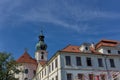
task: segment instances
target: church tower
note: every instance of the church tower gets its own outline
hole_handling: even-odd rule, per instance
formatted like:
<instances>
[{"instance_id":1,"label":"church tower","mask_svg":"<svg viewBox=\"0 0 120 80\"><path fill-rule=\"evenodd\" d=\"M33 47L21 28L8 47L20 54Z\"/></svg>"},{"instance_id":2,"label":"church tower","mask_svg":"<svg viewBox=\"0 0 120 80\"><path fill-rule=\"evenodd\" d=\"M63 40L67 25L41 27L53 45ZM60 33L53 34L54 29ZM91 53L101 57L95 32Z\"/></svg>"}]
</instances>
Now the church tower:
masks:
<instances>
[{"instance_id":1,"label":"church tower","mask_svg":"<svg viewBox=\"0 0 120 80\"><path fill-rule=\"evenodd\" d=\"M39 36L39 41L36 45L35 59L36 59L38 63L40 62L47 61L47 53L46 48L47 50L47 45L45 44L44 39L45 38L41 30L41 34Z\"/></svg>"}]
</instances>

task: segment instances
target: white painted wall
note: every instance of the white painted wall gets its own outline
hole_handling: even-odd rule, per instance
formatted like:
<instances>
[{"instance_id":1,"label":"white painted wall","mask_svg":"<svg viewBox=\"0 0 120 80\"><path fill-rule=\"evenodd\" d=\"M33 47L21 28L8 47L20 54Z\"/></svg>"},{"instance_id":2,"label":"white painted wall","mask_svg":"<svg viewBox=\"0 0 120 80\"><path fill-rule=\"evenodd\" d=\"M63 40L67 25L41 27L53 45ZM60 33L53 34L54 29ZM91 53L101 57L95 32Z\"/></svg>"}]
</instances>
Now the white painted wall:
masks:
<instances>
[{"instance_id":1,"label":"white painted wall","mask_svg":"<svg viewBox=\"0 0 120 80\"><path fill-rule=\"evenodd\" d=\"M109 72L114 71L119 71L120 73L120 65L119 60L120 62L120 57L119 56L115 56L107 57L106 59L106 63L107 63L105 66L105 57L101 55L86 54L82 53L84 54L78 53L74 54L76 53L64 53L62 54L61 54L62 70L61 75L62 73L62 79L60 80L67 80L66 77L67 72L68 73L72 73L74 78L75 78L76 74L81 73L85 74L85 75L93 73L94 74L99 74L97 75L103 74L103 71L107 76L106 65L107 65ZM69 66L66 66L65 61L65 56L71 56L71 64L73 65ZM90 57L92 61L92 67L88 67L86 64L86 57ZM77 57L80 56L81 57L82 65L83 66L76 66L76 57ZM98 64L98 58L102 58L103 59L103 63L104 67L99 67ZM114 59L115 64L115 68L111 68L110 65L109 59ZM112 73L111 74L112 76Z\"/></svg>"},{"instance_id":2,"label":"white painted wall","mask_svg":"<svg viewBox=\"0 0 120 80\"><path fill-rule=\"evenodd\" d=\"M47 51L43 50L39 50L35 52L35 59L38 61L42 60L41 57L41 53L44 52L44 61L47 61L47 53L48 55Z\"/></svg>"},{"instance_id":3,"label":"white painted wall","mask_svg":"<svg viewBox=\"0 0 120 80\"><path fill-rule=\"evenodd\" d=\"M116 47L102 47L98 49L98 52L100 52L104 54L118 54L118 51L120 51L120 48ZM109 52L106 50L111 50L111 53L107 53Z\"/></svg>"},{"instance_id":4,"label":"white painted wall","mask_svg":"<svg viewBox=\"0 0 120 80\"><path fill-rule=\"evenodd\" d=\"M39 79L42 80L52 80L53 77L54 79L55 80L56 78L56 76L58 76L58 80L61 80L61 69L60 71L61 66L60 61L61 63L60 59L60 55L59 55L55 57L54 58L54 59L50 61L47 65L43 66L43 68L39 67L39 71L36 76L36 77L33 78L33 80L37 80L35 79L38 78L39 75ZM57 58L58 64L57 62L58 66L57 64L58 67L55 67L55 61ZM51 72L49 72L49 65L51 65ZM52 71L52 62L54 65L53 64L54 69ZM45 73L45 68L46 70L46 76ZM42 76L43 73L43 78Z\"/></svg>"},{"instance_id":5,"label":"white painted wall","mask_svg":"<svg viewBox=\"0 0 120 80\"><path fill-rule=\"evenodd\" d=\"M81 52L86 52L90 53L91 52L90 49L90 45L81 45L79 49L80 49ZM86 46L88 49L87 51L85 48Z\"/></svg>"},{"instance_id":6,"label":"white painted wall","mask_svg":"<svg viewBox=\"0 0 120 80\"><path fill-rule=\"evenodd\" d=\"M107 51L108 49L112 50L111 53L112 55L113 53L117 55L118 56L107 56L107 57L102 55L90 53L89 54L85 53L62 53L57 56L54 56L54 58L51 58L51 59L47 65L45 66L42 67L44 68L40 68L39 75L45 70L45 67L47 72L45 72L49 75L44 75L44 77L40 79L40 78L38 79L43 80L52 80L53 77L54 79L55 80L55 76L58 75L58 80L67 80L66 74L68 73L72 73L73 77L73 80L75 80L75 76L76 77L78 73L80 73L84 74L87 79L88 77L88 75L91 74L97 75L101 76L99 75L104 74L108 76L108 72L111 76L113 73L114 72L119 71L120 73L120 55L117 54L118 49L117 48L103 47L105 48L101 48L100 47L99 52L105 53L103 54L108 54ZM53 62L54 64L56 57L58 60L58 68L53 68L55 69L51 72L48 72L49 70L48 71L49 67L47 66L52 65ZM66 66L65 56L71 56L71 66ZM76 57L77 57L79 56L81 57L82 65L83 66L76 66ZM92 65L91 67L87 66L86 62L86 58L89 57L90 57L92 61ZM116 68L111 68L110 66L110 62L109 59L114 59L115 67ZM103 62L103 67L99 67L98 64L98 58L102 58ZM118 80L120 79L120 75L118 78ZM106 65L105 63L105 58L106 59ZM111 79L107 79L108 77L105 78L108 80L109 80ZM106 66L107 64L107 69L106 71ZM35 80L35 79L36 78L32 79ZM36 77L38 77L37 75ZM87 80L86 78L85 80ZM112 76L111 77L112 79Z\"/></svg>"}]
</instances>

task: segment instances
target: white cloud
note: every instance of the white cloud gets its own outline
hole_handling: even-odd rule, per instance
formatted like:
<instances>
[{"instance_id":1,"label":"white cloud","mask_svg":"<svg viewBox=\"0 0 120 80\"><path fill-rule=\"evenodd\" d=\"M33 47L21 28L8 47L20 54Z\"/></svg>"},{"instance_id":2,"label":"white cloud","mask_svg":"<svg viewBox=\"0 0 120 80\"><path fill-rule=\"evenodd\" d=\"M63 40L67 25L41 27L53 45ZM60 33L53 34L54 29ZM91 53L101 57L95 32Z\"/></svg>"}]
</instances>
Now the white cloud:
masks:
<instances>
[{"instance_id":1,"label":"white cloud","mask_svg":"<svg viewBox=\"0 0 120 80\"><path fill-rule=\"evenodd\" d=\"M50 1L41 1L43 0L36 1L32 1L26 0L28 1L20 0L2 0L0 3L1 4L3 4L0 7L0 16L1 14L0 23L0 28L2 28L6 26L6 24L12 25L17 24L22 24L26 22L40 22L51 23L56 25L60 25L67 28L70 28L79 32L85 32L91 29L91 25L90 27L87 23L81 23L81 21L88 21L92 20L99 19L103 18L104 20L115 19L120 19L120 13L100 11L100 10L89 8L89 6L80 3L76 5L77 4L71 4L70 1L60 0L62 1L54 1L56 0ZM93 0L96 1L97 3L97 0ZM35 3L34 5L32 4Z\"/></svg>"}]
</instances>

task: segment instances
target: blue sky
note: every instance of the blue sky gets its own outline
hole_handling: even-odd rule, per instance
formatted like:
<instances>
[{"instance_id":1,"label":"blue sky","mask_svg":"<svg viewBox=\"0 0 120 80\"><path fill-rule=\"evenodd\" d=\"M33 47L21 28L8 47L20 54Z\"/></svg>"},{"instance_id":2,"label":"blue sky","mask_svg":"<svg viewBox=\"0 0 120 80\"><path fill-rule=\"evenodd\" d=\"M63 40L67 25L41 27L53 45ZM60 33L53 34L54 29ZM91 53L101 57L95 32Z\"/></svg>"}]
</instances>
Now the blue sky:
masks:
<instances>
[{"instance_id":1,"label":"blue sky","mask_svg":"<svg viewBox=\"0 0 120 80\"><path fill-rule=\"evenodd\" d=\"M119 6L120 0L0 0L0 51L4 51L12 53L13 55L16 59L21 56L24 52L24 48L28 48L29 50L28 51L31 56L34 57L35 47L35 46L38 41L38 35L40 34L41 28L44 32L45 38L45 42L47 43L48 47L47 52L48 50L49 56L48 55L49 59L56 51L61 49L68 45L68 44L79 45L84 42L91 42L89 43L95 42L95 43L102 39L109 39L116 40L120 41L120 4Z\"/></svg>"}]
</instances>

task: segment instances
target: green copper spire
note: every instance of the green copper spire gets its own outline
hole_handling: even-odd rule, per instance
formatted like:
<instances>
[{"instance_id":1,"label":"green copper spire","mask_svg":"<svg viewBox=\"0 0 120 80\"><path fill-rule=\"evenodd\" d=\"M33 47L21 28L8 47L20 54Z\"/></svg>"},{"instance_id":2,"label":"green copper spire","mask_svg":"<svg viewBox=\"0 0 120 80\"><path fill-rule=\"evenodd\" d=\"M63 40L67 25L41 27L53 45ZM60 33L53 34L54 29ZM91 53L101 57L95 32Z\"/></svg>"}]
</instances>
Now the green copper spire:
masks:
<instances>
[{"instance_id":1,"label":"green copper spire","mask_svg":"<svg viewBox=\"0 0 120 80\"><path fill-rule=\"evenodd\" d=\"M39 36L39 41L36 45L36 50L46 50L47 49L47 45L45 44L44 39L45 38L43 34L43 31L41 31L41 34Z\"/></svg>"}]
</instances>

